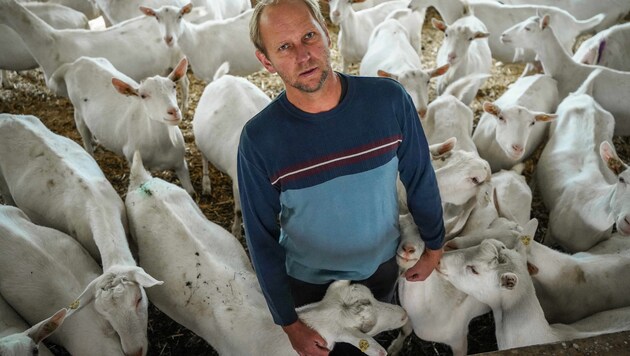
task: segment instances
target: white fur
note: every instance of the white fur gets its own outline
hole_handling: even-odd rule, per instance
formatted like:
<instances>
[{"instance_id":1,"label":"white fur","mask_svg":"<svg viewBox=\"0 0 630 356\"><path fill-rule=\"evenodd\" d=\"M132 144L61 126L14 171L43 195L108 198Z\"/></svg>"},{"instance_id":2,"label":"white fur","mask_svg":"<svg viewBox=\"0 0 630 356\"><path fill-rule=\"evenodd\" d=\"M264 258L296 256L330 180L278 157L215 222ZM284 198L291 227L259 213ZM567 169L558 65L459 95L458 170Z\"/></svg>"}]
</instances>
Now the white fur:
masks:
<instances>
[{"instance_id":1,"label":"white fur","mask_svg":"<svg viewBox=\"0 0 630 356\"><path fill-rule=\"evenodd\" d=\"M5 70L19 71L33 69L38 67L38 63L33 57L19 35L7 25L0 25L0 53L0 68L2 72L0 76L1 83L3 87L11 87ZM74 29L79 28L88 29L89 27L87 18L83 14L79 12L64 6L50 3L23 3L23 6L28 9L55 29Z\"/></svg>"},{"instance_id":2,"label":"white fur","mask_svg":"<svg viewBox=\"0 0 630 356\"><path fill-rule=\"evenodd\" d=\"M390 77L398 81L410 95L418 113L422 117L426 114L429 97L429 82L432 77L442 75L449 66L427 71L423 70L420 58L410 41L409 33L397 19L387 19L377 26L370 37L367 51L360 65L359 74L365 76L381 76Z\"/></svg>"},{"instance_id":3,"label":"white fur","mask_svg":"<svg viewBox=\"0 0 630 356\"><path fill-rule=\"evenodd\" d=\"M587 337L623 330L630 328L630 308L615 309L599 313L573 324L548 324L542 308L538 301L532 280L528 273L527 264L524 248L510 249L497 240L489 239L476 246L461 250L445 252L440 263L439 270L442 275L460 290L489 305L492 309L495 322L497 342L499 350Z\"/></svg>"},{"instance_id":4,"label":"white fur","mask_svg":"<svg viewBox=\"0 0 630 356\"><path fill-rule=\"evenodd\" d=\"M563 30L553 32L556 25L548 16L535 16L513 26L502 34L501 39L504 43L508 43L513 47L530 49L535 51L541 62L545 73L551 76L557 81L559 97L562 100L571 92L577 89L593 71L601 68L601 73L594 78L592 94L594 99L606 110L610 112L615 118L615 135L630 135L630 112L627 107L626 94L630 92L630 72L624 72L598 66L591 66L577 63L570 57L569 53L562 48L555 33L562 33L565 28L557 27Z\"/></svg>"},{"instance_id":5,"label":"white fur","mask_svg":"<svg viewBox=\"0 0 630 356\"><path fill-rule=\"evenodd\" d=\"M493 103L484 104L485 111L479 120L472 137L481 157L487 160L493 172L503 169L508 169L528 158L546 138L549 124L547 123L555 117L546 113L554 113L559 102L556 81L547 75L534 75L520 78L515 82ZM498 112L492 109L499 108Z\"/></svg>"},{"instance_id":6,"label":"white fur","mask_svg":"<svg viewBox=\"0 0 630 356\"><path fill-rule=\"evenodd\" d=\"M58 326L62 323L66 315L66 310L62 309L50 317L42 321L31 327L26 323L4 299L0 295L0 353L4 356L32 356L36 354L40 356L51 356L53 355L41 341L55 331Z\"/></svg>"},{"instance_id":7,"label":"white fur","mask_svg":"<svg viewBox=\"0 0 630 356\"><path fill-rule=\"evenodd\" d=\"M167 77L155 76L145 79L139 84L118 70L105 58L81 57L72 63L62 65L51 78L54 83L63 83L74 106L74 117L77 128L82 137L85 150L92 155L94 151L94 138L104 147L125 158L130 163L135 150L141 150L150 169L174 169L182 185L190 194L194 193L185 157L185 145L183 136L178 126L182 119L182 114L177 105L176 90L176 82L178 78L186 75L187 65L185 58ZM123 93L113 85L113 78L123 81L130 88Z\"/></svg>"},{"instance_id":8,"label":"white fur","mask_svg":"<svg viewBox=\"0 0 630 356\"><path fill-rule=\"evenodd\" d=\"M398 293L401 304L408 314L410 323L403 327L403 331L387 350L393 355L398 354L403 345L404 339L413 331L419 338L429 341L445 343L450 346L454 355L467 355L467 345L468 323L475 317L486 313L490 310L486 305L457 290L435 271L423 282L409 282L403 277L399 279ZM417 227L409 214L400 216L401 239L397 252L397 262L402 269L406 270L415 264L424 250L424 246Z\"/></svg>"},{"instance_id":9,"label":"white fur","mask_svg":"<svg viewBox=\"0 0 630 356\"><path fill-rule=\"evenodd\" d=\"M519 5L532 5L556 7L563 9L570 13L578 19L585 20L599 14L606 15L599 25L594 27L594 31L601 31L621 21L630 11L630 3L624 0L603 0L599 1L583 0L501 0L504 4Z\"/></svg>"},{"instance_id":10,"label":"white fur","mask_svg":"<svg viewBox=\"0 0 630 356\"><path fill-rule=\"evenodd\" d=\"M274 324L247 255L238 241L228 232L205 217L196 204L182 189L157 178L153 178L143 169L140 154L135 154L126 201L132 233L138 245L140 263L145 269L166 282L164 287L150 289L149 294L152 302L170 317L202 337L221 355L291 355L295 353L282 329ZM323 301L302 307L297 310L301 319L320 333L331 347L338 340L358 345L363 338L368 347L366 352L370 355L385 355L385 351L371 336L377 333L402 326L407 318L403 308L390 304L377 302L365 286L349 285L349 281L339 281L331 285Z\"/></svg>"},{"instance_id":11,"label":"white fur","mask_svg":"<svg viewBox=\"0 0 630 356\"><path fill-rule=\"evenodd\" d=\"M501 33L516 23L535 15L539 12L543 14L549 14L563 31L559 34L560 44L570 52L578 35L591 30L602 21L604 14L579 21L568 12L554 6L510 5L504 5L487 1L472 1L468 3L470 11L484 23L489 33L488 42L492 53L492 57L501 62L510 63L520 60L527 62L533 61L535 55L532 51L528 51L515 58L516 53L514 49L500 42ZM449 25L467 13L463 2L459 0L413 0L409 3L411 8L420 10L433 5Z\"/></svg>"},{"instance_id":12,"label":"white fur","mask_svg":"<svg viewBox=\"0 0 630 356\"><path fill-rule=\"evenodd\" d=\"M182 56L178 50L164 45L160 40L159 30L154 20L141 17L136 18L104 30L56 30L34 15L14 0L0 0L0 23L8 26L18 33L35 59L43 69L48 86L56 89L57 95L68 96L63 83L54 85L48 81L55 70L65 63L71 63L82 56L106 58L120 71L137 81L156 74L165 75L178 63ZM185 111L188 98L188 78L183 76L181 85L183 110Z\"/></svg>"},{"instance_id":13,"label":"white fur","mask_svg":"<svg viewBox=\"0 0 630 356\"><path fill-rule=\"evenodd\" d=\"M226 74L228 70L227 63L217 71L212 82L207 85L199 101L192 123L195 139L195 143L202 156L203 172L202 185L204 194L210 195L211 189L208 167L208 161L222 172L226 173L232 180L232 189L234 200L234 218L232 228L232 234L238 238L242 238L240 211L241 213L237 176L237 153L240 135L245 123L271 102L270 98L261 90L246 79Z\"/></svg>"},{"instance_id":14,"label":"white fur","mask_svg":"<svg viewBox=\"0 0 630 356\"><path fill-rule=\"evenodd\" d=\"M395 10L402 9L407 7L408 1L402 0L388 1L360 11L355 11L347 0L330 0L329 5L331 21L335 24L339 25L338 39L337 43L339 52L342 58L343 67L343 71L347 73L351 64L360 62L367 51L369 38L372 32L378 24L385 20L388 15Z\"/></svg>"},{"instance_id":15,"label":"white fur","mask_svg":"<svg viewBox=\"0 0 630 356\"><path fill-rule=\"evenodd\" d=\"M549 210L549 223L545 244L557 243L570 252L584 251L601 241L610 237L612 228L615 223L618 231L625 235L630 234L630 190L624 181L630 182L630 172L625 164L619 160L611 144L613 135L614 119L610 113L605 110L589 95L595 82L604 73L594 72L577 92L572 94L562 101L557 110L558 118L551 127L550 138L542 152L537 166L536 175L537 185L544 203ZM615 172L607 167L611 163L617 163L619 170Z\"/></svg>"},{"instance_id":16,"label":"white fur","mask_svg":"<svg viewBox=\"0 0 630 356\"><path fill-rule=\"evenodd\" d=\"M594 65L601 65L613 69L624 71L630 71L630 59L627 54L627 50L630 46L630 23L624 23L609 28L600 32L583 42L572 57L575 62Z\"/></svg>"},{"instance_id":17,"label":"white fur","mask_svg":"<svg viewBox=\"0 0 630 356\"><path fill-rule=\"evenodd\" d=\"M157 283L139 267L119 268L103 273L99 266L73 238L56 230L33 224L23 212L14 207L0 206L0 227L3 237L0 241L0 293L28 323L36 323L48 317L61 308L68 307L70 318L50 336L50 341L63 346L70 354L83 355L92 354L96 349L100 354L115 355L131 354L145 355L147 350L147 300L142 286L148 287ZM79 303L73 303L78 297Z\"/></svg>"},{"instance_id":18,"label":"white fur","mask_svg":"<svg viewBox=\"0 0 630 356\"><path fill-rule=\"evenodd\" d=\"M458 19L448 26L442 22L432 18L434 26L445 33L445 37L438 51L436 61L438 65L450 64L450 68L445 75L439 78L437 88L439 94L444 93L447 87L459 79L474 74L490 74L492 65L492 57L487 38L489 34L487 29L483 22L472 13ZM484 81L480 81L468 89L461 97L461 101L467 104L472 102Z\"/></svg>"},{"instance_id":19,"label":"white fur","mask_svg":"<svg viewBox=\"0 0 630 356\"><path fill-rule=\"evenodd\" d=\"M190 4L183 7L166 6L156 9L143 7L143 12L148 16L153 18L159 28L160 35L163 39L162 45L166 44L171 48L179 48L188 59L193 72L195 76L209 83L222 63L228 60L231 73L235 75L247 75L262 69L262 65L255 56L255 48L249 37L249 24L253 11L250 9L235 17L223 20L206 21L200 24L191 23L181 16L191 11Z\"/></svg>"}]
</instances>

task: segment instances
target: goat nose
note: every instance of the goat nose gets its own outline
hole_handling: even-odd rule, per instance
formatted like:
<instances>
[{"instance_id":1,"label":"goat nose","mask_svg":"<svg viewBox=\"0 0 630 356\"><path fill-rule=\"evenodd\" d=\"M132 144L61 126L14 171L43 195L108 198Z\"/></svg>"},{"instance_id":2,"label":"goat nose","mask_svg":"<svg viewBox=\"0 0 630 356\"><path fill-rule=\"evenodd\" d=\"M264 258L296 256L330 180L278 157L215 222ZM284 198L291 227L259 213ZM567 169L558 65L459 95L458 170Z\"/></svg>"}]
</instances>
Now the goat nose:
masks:
<instances>
[{"instance_id":1,"label":"goat nose","mask_svg":"<svg viewBox=\"0 0 630 356\"><path fill-rule=\"evenodd\" d=\"M339 17L340 16L340 12L339 11L335 11L331 14L335 17Z\"/></svg>"},{"instance_id":2,"label":"goat nose","mask_svg":"<svg viewBox=\"0 0 630 356\"><path fill-rule=\"evenodd\" d=\"M168 115L174 118L175 119L180 119L180 112L178 108L171 108L167 110Z\"/></svg>"},{"instance_id":3,"label":"goat nose","mask_svg":"<svg viewBox=\"0 0 630 356\"><path fill-rule=\"evenodd\" d=\"M427 109L425 108L423 108L417 111L420 117L424 119L426 115L427 111Z\"/></svg>"},{"instance_id":4,"label":"goat nose","mask_svg":"<svg viewBox=\"0 0 630 356\"><path fill-rule=\"evenodd\" d=\"M457 57L458 56L454 53L449 53L448 56L448 62L450 63L454 61Z\"/></svg>"},{"instance_id":5,"label":"goat nose","mask_svg":"<svg viewBox=\"0 0 630 356\"><path fill-rule=\"evenodd\" d=\"M141 348L135 352L133 352L128 354L126 353L127 356L143 356L143 348Z\"/></svg>"},{"instance_id":6,"label":"goat nose","mask_svg":"<svg viewBox=\"0 0 630 356\"><path fill-rule=\"evenodd\" d=\"M415 253L416 250L415 247L411 246L403 246L403 250L407 253L411 254Z\"/></svg>"},{"instance_id":7,"label":"goat nose","mask_svg":"<svg viewBox=\"0 0 630 356\"><path fill-rule=\"evenodd\" d=\"M523 151L523 146L519 145L512 145L512 148L514 151L519 153Z\"/></svg>"},{"instance_id":8,"label":"goat nose","mask_svg":"<svg viewBox=\"0 0 630 356\"><path fill-rule=\"evenodd\" d=\"M167 45L172 45L173 39L173 37L171 36L166 36L164 39Z\"/></svg>"}]
</instances>

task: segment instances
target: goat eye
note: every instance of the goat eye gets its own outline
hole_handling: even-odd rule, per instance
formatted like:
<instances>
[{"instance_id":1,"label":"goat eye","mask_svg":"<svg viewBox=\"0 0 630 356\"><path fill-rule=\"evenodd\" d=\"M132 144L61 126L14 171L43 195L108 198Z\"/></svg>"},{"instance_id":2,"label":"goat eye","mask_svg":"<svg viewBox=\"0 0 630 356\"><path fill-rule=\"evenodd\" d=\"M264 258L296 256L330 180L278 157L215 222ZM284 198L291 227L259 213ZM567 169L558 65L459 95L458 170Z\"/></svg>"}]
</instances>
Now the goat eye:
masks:
<instances>
[{"instance_id":1,"label":"goat eye","mask_svg":"<svg viewBox=\"0 0 630 356\"><path fill-rule=\"evenodd\" d=\"M141 295L137 300L136 305L138 305L142 302L143 298Z\"/></svg>"},{"instance_id":2,"label":"goat eye","mask_svg":"<svg viewBox=\"0 0 630 356\"><path fill-rule=\"evenodd\" d=\"M142 94L139 96L143 99L146 99L147 97L147 95L146 94Z\"/></svg>"},{"instance_id":3,"label":"goat eye","mask_svg":"<svg viewBox=\"0 0 630 356\"><path fill-rule=\"evenodd\" d=\"M530 30L531 32L530 28L526 27L525 26L524 30L529 32Z\"/></svg>"},{"instance_id":4,"label":"goat eye","mask_svg":"<svg viewBox=\"0 0 630 356\"><path fill-rule=\"evenodd\" d=\"M625 184L626 183L624 178L623 177L619 177L619 182Z\"/></svg>"},{"instance_id":5,"label":"goat eye","mask_svg":"<svg viewBox=\"0 0 630 356\"><path fill-rule=\"evenodd\" d=\"M534 126L535 125L535 121L534 121L530 123L530 126Z\"/></svg>"},{"instance_id":6,"label":"goat eye","mask_svg":"<svg viewBox=\"0 0 630 356\"><path fill-rule=\"evenodd\" d=\"M473 37L471 37L467 40L472 41L473 39Z\"/></svg>"},{"instance_id":7,"label":"goat eye","mask_svg":"<svg viewBox=\"0 0 630 356\"><path fill-rule=\"evenodd\" d=\"M504 117L501 115L499 115L498 118L500 121L505 122L506 121Z\"/></svg>"},{"instance_id":8,"label":"goat eye","mask_svg":"<svg viewBox=\"0 0 630 356\"><path fill-rule=\"evenodd\" d=\"M448 37L448 34L446 32L444 36L447 37Z\"/></svg>"},{"instance_id":9,"label":"goat eye","mask_svg":"<svg viewBox=\"0 0 630 356\"><path fill-rule=\"evenodd\" d=\"M471 177L471 182L472 180L473 184L477 185L479 184L479 180L475 177L473 177L472 179Z\"/></svg>"},{"instance_id":10,"label":"goat eye","mask_svg":"<svg viewBox=\"0 0 630 356\"><path fill-rule=\"evenodd\" d=\"M467 268L467 270L473 274L478 275L478 273L475 267L476 266L469 265L465 268Z\"/></svg>"}]
</instances>

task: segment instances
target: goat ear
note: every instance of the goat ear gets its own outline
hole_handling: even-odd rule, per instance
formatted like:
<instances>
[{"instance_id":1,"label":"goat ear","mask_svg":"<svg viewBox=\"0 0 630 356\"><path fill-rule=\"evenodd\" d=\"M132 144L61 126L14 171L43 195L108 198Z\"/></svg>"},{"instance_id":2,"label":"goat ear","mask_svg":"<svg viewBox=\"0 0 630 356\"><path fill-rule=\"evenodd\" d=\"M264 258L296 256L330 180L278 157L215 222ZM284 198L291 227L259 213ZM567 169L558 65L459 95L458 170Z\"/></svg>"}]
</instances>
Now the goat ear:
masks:
<instances>
[{"instance_id":1,"label":"goat ear","mask_svg":"<svg viewBox=\"0 0 630 356\"><path fill-rule=\"evenodd\" d=\"M128 272L128 279L137 283L143 287L147 288L152 287L156 285L161 285L165 282L155 279L147 273L140 267L135 267Z\"/></svg>"},{"instance_id":2,"label":"goat ear","mask_svg":"<svg viewBox=\"0 0 630 356\"><path fill-rule=\"evenodd\" d=\"M527 264L528 273L532 276L534 276L539 273L538 272L539 270L537 266L533 264L528 261Z\"/></svg>"},{"instance_id":3,"label":"goat ear","mask_svg":"<svg viewBox=\"0 0 630 356\"><path fill-rule=\"evenodd\" d=\"M546 29L549 25L550 20L550 16L547 14L543 16L540 23L541 30L542 30Z\"/></svg>"},{"instance_id":4,"label":"goat ear","mask_svg":"<svg viewBox=\"0 0 630 356\"><path fill-rule=\"evenodd\" d=\"M443 32L446 31L447 27L447 25L442 21L432 18L432 20L431 21L434 28L439 30Z\"/></svg>"},{"instance_id":5,"label":"goat ear","mask_svg":"<svg viewBox=\"0 0 630 356\"><path fill-rule=\"evenodd\" d=\"M516 286L518 282L518 278L516 274L509 272L507 272L502 274L500 278L500 282L501 288L509 290L513 290Z\"/></svg>"},{"instance_id":6,"label":"goat ear","mask_svg":"<svg viewBox=\"0 0 630 356\"><path fill-rule=\"evenodd\" d=\"M63 308L55 313L54 315L40 322L29 329L27 335L37 344L44 339L54 332L63 322L67 314L67 309Z\"/></svg>"},{"instance_id":7,"label":"goat ear","mask_svg":"<svg viewBox=\"0 0 630 356\"><path fill-rule=\"evenodd\" d=\"M487 101L486 100L483 104L483 110L486 112L495 116L499 116L501 113L501 111L499 107L495 104L491 102Z\"/></svg>"},{"instance_id":8,"label":"goat ear","mask_svg":"<svg viewBox=\"0 0 630 356\"><path fill-rule=\"evenodd\" d=\"M457 140L456 137L452 137L441 143L434 144L429 146L429 149L431 154L434 159L441 156L442 155L449 152L453 149L456 144Z\"/></svg>"},{"instance_id":9,"label":"goat ear","mask_svg":"<svg viewBox=\"0 0 630 356\"><path fill-rule=\"evenodd\" d=\"M67 307L68 311L66 317L71 315L82 308L93 300L95 296L96 289L96 285L103 279L105 275L102 275L97 277L88 284L84 290L75 301L74 301Z\"/></svg>"},{"instance_id":10,"label":"goat ear","mask_svg":"<svg viewBox=\"0 0 630 356\"><path fill-rule=\"evenodd\" d=\"M477 39L485 38L489 37L490 34L487 32L477 32L474 34L474 38Z\"/></svg>"},{"instance_id":11,"label":"goat ear","mask_svg":"<svg viewBox=\"0 0 630 356\"><path fill-rule=\"evenodd\" d=\"M429 74L431 78L445 74L450 67L450 64L446 64L433 70L429 72Z\"/></svg>"},{"instance_id":12,"label":"goat ear","mask_svg":"<svg viewBox=\"0 0 630 356\"><path fill-rule=\"evenodd\" d=\"M535 120L539 122L547 122L552 121L556 119L558 115L557 114L553 114L541 113L535 115Z\"/></svg>"},{"instance_id":13,"label":"goat ear","mask_svg":"<svg viewBox=\"0 0 630 356\"><path fill-rule=\"evenodd\" d=\"M168 76L168 78L172 80L174 82L176 82L181 78L186 75L186 74L188 67L188 62L186 57L183 57L175 68Z\"/></svg>"},{"instance_id":14,"label":"goat ear","mask_svg":"<svg viewBox=\"0 0 630 356\"><path fill-rule=\"evenodd\" d=\"M603 141L600 145L600 155L602 159L610 170L617 175L621 174L622 172L626 170L627 166L620 160L616 152L611 144L607 141Z\"/></svg>"},{"instance_id":15,"label":"goat ear","mask_svg":"<svg viewBox=\"0 0 630 356\"><path fill-rule=\"evenodd\" d=\"M128 96L138 96L138 92L137 89L132 87L132 86L125 82L116 78L112 78L112 83L113 85L119 93Z\"/></svg>"},{"instance_id":16,"label":"goat ear","mask_svg":"<svg viewBox=\"0 0 630 356\"><path fill-rule=\"evenodd\" d=\"M154 10L148 7L142 6L141 7L140 5L139 10L147 16L151 16L156 17L156 14Z\"/></svg>"},{"instance_id":17,"label":"goat ear","mask_svg":"<svg viewBox=\"0 0 630 356\"><path fill-rule=\"evenodd\" d=\"M397 76L391 73L384 70L379 69L378 71L377 69L377 75L380 77L384 77L391 78L395 80L397 80Z\"/></svg>"},{"instance_id":18,"label":"goat ear","mask_svg":"<svg viewBox=\"0 0 630 356\"><path fill-rule=\"evenodd\" d=\"M191 3L189 3L187 4L181 8L180 13L182 15L184 15L190 13L193 7L193 4Z\"/></svg>"}]
</instances>

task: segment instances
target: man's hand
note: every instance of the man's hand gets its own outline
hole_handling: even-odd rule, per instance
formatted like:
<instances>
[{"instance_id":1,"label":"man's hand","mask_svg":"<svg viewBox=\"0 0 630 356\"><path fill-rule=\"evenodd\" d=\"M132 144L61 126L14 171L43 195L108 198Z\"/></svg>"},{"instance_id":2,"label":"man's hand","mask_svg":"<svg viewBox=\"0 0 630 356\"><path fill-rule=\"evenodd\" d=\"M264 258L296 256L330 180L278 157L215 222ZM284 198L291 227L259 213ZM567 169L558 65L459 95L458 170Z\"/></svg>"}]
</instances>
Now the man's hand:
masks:
<instances>
[{"instance_id":1,"label":"man's hand","mask_svg":"<svg viewBox=\"0 0 630 356\"><path fill-rule=\"evenodd\" d=\"M420 258L416 264L410 268L405 272L405 277L407 281L415 282L418 281L424 281L433 271L437 266L443 253L443 249L435 250L430 250L425 248Z\"/></svg>"},{"instance_id":2,"label":"man's hand","mask_svg":"<svg viewBox=\"0 0 630 356\"><path fill-rule=\"evenodd\" d=\"M327 356L329 352L326 341L315 331L298 319L295 323L282 327L285 332L288 336L292 346L300 356Z\"/></svg>"}]
</instances>

